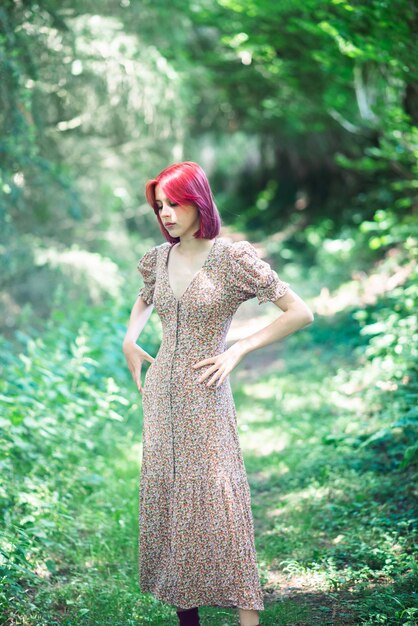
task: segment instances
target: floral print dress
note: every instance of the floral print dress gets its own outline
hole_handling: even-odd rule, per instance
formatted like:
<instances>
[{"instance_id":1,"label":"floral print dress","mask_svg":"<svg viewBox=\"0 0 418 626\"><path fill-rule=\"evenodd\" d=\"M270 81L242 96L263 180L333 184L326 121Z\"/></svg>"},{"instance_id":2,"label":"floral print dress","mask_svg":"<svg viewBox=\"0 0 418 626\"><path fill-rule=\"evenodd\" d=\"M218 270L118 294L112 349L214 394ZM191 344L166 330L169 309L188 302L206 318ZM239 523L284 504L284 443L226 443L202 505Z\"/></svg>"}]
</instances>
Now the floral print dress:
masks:
<instances>
[{"instance_id":1,"label":"floral print dress","mask_svg":"<svg viewBox=\"0 0 418 626\"><path fill-rule=\"evenodd\" d=\"M136 265L145 283L138 293L146 303L154 305L162 324L163 338L155 359L146 372L142 399L143 405L142 458L139 501L139 557L140 589L162 601L185 609L201 605L260 610L265 609L257 566L250 492L237 431L237 418L229 377L218 387L197 381L207 368L192 368L192 364L227 350L226 337L233 315L244 301L257 296L259 304L280 298L288 291L289 284L281 280L269 264L260 259L254 246L247 241L232 242L216 237L205 263L178 299L170 286L167 263L172 244L166 242L149 249Z\"/></svg>"}]
</instances>

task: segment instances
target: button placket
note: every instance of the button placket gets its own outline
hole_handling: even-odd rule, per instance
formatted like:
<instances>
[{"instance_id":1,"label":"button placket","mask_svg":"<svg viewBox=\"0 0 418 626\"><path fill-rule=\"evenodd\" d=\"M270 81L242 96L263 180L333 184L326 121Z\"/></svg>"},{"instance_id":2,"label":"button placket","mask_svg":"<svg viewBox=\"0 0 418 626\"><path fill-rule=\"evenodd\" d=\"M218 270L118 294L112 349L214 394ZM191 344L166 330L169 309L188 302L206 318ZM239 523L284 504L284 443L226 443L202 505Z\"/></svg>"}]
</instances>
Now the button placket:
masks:
<instances>
[{"instance_id":1,"label":"button placket","mask_svg":"<svg viewBox=\"0 0 418 626\"><path fill-rule=\"evenodd\" d=\"M176 475L176 462L175 439L174 417L173 412L173 394L176 390L173 384L173 372L178 343L179 312L180 308L180 301L175 301L175 317L174 322L175 334L174 347L171 360L169 393L170 403L170 412L169 419L171 432L172 448L172 476L174 482Z\"/></svg>"}]
</instances>

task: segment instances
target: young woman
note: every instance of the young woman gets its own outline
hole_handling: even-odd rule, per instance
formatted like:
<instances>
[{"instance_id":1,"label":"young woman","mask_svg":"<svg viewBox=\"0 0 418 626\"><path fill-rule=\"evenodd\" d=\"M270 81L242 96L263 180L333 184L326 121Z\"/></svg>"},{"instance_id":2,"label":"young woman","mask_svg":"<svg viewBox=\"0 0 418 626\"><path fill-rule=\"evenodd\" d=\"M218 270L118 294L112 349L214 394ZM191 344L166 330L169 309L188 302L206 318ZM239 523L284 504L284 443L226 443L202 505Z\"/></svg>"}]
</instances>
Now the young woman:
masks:
<instances>
[{"instance_id":1,"label":"young woman","mask_svg":"<svg viewBox=\"0 0 418 626\"><path fill-rule=\"evenodd\" d=\"M265 609L257 567L250 493L237 430L237 416L228 376L246 354L280 339L311 323L314 316L308 307L258 254L248 241L231 242L219 236L221 222L207 178L201 167L192 161L171 165L146 184L146 198L155 213L165 241L146 252L137 264L144 281L132 310L123 346L128 365L142 398L144 423L140 494L139 547L140 588L164 602L174 605L181 625L199 625L198 607L202 605L237 608L241 626L258 626L258 611ZM233 316L241 303L256 296L260 302L272 301L285 313L261 330L226 347L226 337ZM163 337L157 356L153 357L135 343L155 306L162 323ZM141 369L144 361L151 363L141 384Z\"/></svg>"}]
</instances>

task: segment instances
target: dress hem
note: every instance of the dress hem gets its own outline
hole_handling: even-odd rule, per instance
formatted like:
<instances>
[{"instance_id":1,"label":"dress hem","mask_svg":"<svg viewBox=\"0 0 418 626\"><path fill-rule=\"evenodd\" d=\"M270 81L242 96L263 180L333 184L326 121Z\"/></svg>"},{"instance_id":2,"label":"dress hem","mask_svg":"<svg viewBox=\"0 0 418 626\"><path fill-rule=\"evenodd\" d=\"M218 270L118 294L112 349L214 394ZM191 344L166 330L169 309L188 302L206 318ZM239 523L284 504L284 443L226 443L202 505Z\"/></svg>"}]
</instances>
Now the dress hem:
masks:
<instances>
[{"instance_id":1,"label":"dress hem","mask_svg":"<svg viewBox=\"0 0 418 626\"><path fill-rule=\"evenodd\" d=\"M141 593L148 593L161 602L186 610L190 608L199 607L211 607L218 608L237 609L248 610L263 611L265 607L257 603L250 606L247 604L241 607L240 603L235 604L233 603L228 603L205 601L200 601L197 603L188 603L186 607L180 603L176 603L175 600L157 592L141 587Z\"/></svg>"}]
</instances>

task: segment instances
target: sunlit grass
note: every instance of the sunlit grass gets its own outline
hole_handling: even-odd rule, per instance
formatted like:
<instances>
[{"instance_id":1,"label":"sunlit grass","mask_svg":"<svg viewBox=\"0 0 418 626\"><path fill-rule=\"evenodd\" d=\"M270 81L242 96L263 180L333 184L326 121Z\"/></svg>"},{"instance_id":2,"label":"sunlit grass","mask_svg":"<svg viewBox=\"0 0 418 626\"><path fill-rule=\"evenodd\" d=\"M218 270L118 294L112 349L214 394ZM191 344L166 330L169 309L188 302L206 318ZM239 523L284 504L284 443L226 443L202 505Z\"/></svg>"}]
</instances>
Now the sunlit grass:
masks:
<instances>
[{"instance_id":1,"label":"sunlit grass","mask_svg":"<svg viewBox=\"0 0 418 626\"><path fill-rule=\"evenodd\" d=\"M251 489L259 569L265 595L265 611L260 618L265 624L318 626L363 623L379 611L410 610L417 573L413 547L414 484L401 464L405 434L397 424L403 400L375 383L386 379L378 369L353 347L358 338L352 319L335 319L330 327L317 315L315 326L265 349L248 355L230 377L237 409L238 430ZM83 322L73 334L66 329L57 337L55 325L8 369L12 381L21 381L21 406L12 412L13 433L21 433L10 445L24 458L28 472L14 476L9 489L0 493L15 500L16 510L2 538L2 550L16 560L13 572L20 572L25 594L9 598L4 608L13 624L79 624L122 626L131 624L176 625L175 609L140 593L138 575L138 517L142 419L140 398L123 365L116 336L103 344L102 326L118 328L118 318L110 311ZM236 611L202 606L202 626L213 624L238 625ZM32 468L26 453L38 459ZM20 545L26 546L25 557L19 556ZM33 570L26 583L27 566Z\"/></svg>"}]
</instances>

